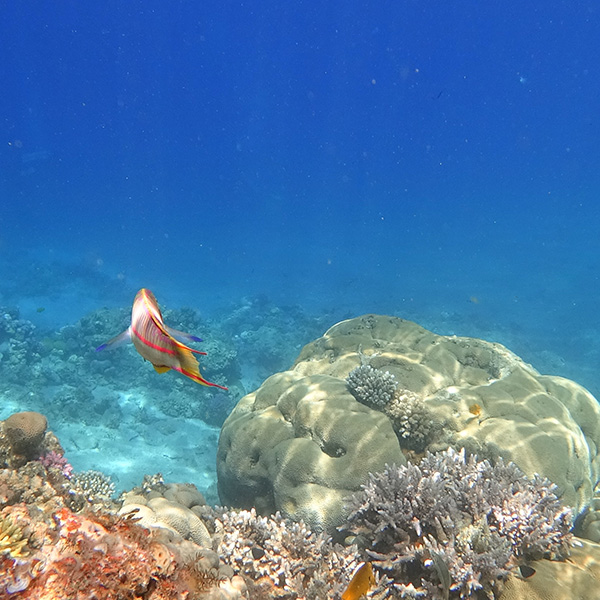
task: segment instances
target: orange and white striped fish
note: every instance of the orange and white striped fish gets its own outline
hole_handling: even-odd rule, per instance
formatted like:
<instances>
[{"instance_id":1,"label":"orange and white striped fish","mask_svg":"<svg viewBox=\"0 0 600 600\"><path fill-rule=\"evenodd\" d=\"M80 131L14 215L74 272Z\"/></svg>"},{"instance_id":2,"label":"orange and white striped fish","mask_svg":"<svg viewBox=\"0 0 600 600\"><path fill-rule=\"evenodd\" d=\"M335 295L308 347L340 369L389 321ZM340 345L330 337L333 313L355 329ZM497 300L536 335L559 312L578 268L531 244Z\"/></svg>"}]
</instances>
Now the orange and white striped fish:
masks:
<instances>
[{"instance_id":1,"label":"orange and white striped fish","mask_svg":"<svg viewBox=\"0 0 600 600\"><path fill-rule=\"evenodd\" d=\"M199 371L199 363L192 353L206 355L206 353L188 347L180 340L202 341L198 337L176 330L165 325L162 315L155 297L150 290L143 288L137 294L133 303L131 323L127 330L98 347L95 351L100 351L106 348L114 348L131 341L140 355L146 360L152 363L157 373L163 373L172 369L203 385L216 387L227 390L224 386L204 380Z\"/></svg>"}]
</instances>

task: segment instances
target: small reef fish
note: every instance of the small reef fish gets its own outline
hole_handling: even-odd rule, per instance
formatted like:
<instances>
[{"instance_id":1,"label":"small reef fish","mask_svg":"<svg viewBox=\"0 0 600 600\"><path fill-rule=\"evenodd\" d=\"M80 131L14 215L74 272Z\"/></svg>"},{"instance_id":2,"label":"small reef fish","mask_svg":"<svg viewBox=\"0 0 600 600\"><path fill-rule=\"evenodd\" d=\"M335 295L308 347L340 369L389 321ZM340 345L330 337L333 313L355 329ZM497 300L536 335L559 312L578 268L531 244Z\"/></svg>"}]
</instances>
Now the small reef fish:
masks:
<instances>
[{"instance_id":1,"label":"small reef fish","mask_svg":"<svg viewBox=\"0 0 600 600\"><path fill-rule=\"evenodd\" d=\"M451 586L451 575L447 564L442 555L434 550L430 550L431 559L435 570L440 580L442 587L443 599L448 600Z\"/></svg>"},{"instance_id":2,"label":"small reef fish","mask_svg":"<svg viewBox=\"0 0 600 600\"><path fill-rule=\"evenodd\" d=\"M203 385L216 387L227 390L224 386L206 380L200 375L198 362L193 353L206 355L206 353L188 347L180 340L203 341L198 337L176 330L165 325L162 315L155 297L150 290L143 288L137 294L133 303L131 323L127 330L98 347L95 351L100 351L106 348L114 348L131 341L140 355L151 363L158 373L163 373L172 369Z\"/></svg>"},{"instance_id":3,"label":"small reef fish","mask_svg":"<svg viewBox=\"0 0 600 600\"><path fill-rule=\"evenodd\" d=\"M341 596L342 600L358 600L368 592L375 583L375 578L371 563L369 562L363 562L356 570L345 591Z\"/></svg>"}]
</instances>

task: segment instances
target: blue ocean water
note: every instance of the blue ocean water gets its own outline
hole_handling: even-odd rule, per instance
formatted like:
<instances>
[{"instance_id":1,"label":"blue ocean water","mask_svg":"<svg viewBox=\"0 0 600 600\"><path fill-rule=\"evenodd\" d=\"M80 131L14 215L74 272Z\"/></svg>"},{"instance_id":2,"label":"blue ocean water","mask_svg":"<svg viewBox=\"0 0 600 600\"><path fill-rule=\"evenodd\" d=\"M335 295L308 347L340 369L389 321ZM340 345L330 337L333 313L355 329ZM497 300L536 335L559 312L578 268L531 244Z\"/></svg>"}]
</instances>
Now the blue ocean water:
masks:
<instances>
[{"instance_id":1,"label":"blue ocean water","mask_svg":"<svg viewBox=\"0 0 600 600\"><path fill-rule=\"evenodd\" d=\"M502 342L541 371L574 378L598 396L600 227L599 10L594 2L501 3L401 1L327 3L307 2L109 2L19 2L3 7L0 112L0 307L36 328L31 337L63 343L74 326L80 355L94 328L77 326L81 319L102 308L127 309L140 286L153 290L164 308L193 308L237 353L239 377L227 407L270 373L289 364L301 346L341 318L370 312L400 315L444 334L475 336ZM39 409L4 378L2 419L15 407ZM119 370L124 353L113 359L120 395L128 373L148 367L140 361ZM85 360L75 387L99 385ZM70 409L68 422L76 423L86 404ZM125 411L128 395L111 400Z\"/></svg>"}]
</instances>

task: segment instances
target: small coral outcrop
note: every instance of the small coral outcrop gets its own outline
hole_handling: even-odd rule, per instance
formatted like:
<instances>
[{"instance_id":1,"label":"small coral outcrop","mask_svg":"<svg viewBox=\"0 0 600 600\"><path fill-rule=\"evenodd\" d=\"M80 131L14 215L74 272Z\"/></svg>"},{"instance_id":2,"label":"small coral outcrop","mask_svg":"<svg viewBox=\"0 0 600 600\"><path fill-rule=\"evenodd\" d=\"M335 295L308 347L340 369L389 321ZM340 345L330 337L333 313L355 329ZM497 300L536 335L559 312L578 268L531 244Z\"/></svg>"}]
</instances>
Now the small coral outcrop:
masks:
<instances>
[{"instance_id":1,"label":"small coral outcrop","mask_svg":"<svg viewBox=\"0 0 600 600\"><path fill-rule=\"evenodd\" d=\"M47 428L47 420L45 416L37 412L31 411L12 413L3 423L3 429L7 439L14 452L27 458L33 458L39 456L39 450Z\"/></svg>"},{"instance_id":2,"label":"small coral outcrop","mask_svg":"<svg viewBox=\"0 0 600 600\"><path fill-rule=\"evenodd\" d=\"M72 487L86 499L89 503L109 502L115 493L115 486L112 480L108 476L101 472L96 470L90 470L79 472L72 475L71 480Z\"/></svg>"},{"instance_id":3,"label":"small coral outcrop","mask_svg":"<svg viewBox=\"0 0 600 600\"><path fill-rule=\"evenodd\" d=\"M351 392L359 402L368 405L383 408L392 400L398 386L396 379L389 371L385 371L378 369L374 369L370 364L362 364L351 371L346 380Z\"/></svg>"},{"instance_id":4,"label":"small coral outcrop","mask_svg":"<svg viewBox=\"0 0 600 600\"><path fill-rule=\"evenodd\" d=\"M125 515L132 515L144 526L150 529L168 532L170 539L177 540L189 540L201 547L210 548L212 544L210 535L202 519L205 512L206 503L202 494L192 485L162 483L160 473L152 478L146 477L141 487L123 495L123 504L118 513Z\"/></svg>"}]
</instances>

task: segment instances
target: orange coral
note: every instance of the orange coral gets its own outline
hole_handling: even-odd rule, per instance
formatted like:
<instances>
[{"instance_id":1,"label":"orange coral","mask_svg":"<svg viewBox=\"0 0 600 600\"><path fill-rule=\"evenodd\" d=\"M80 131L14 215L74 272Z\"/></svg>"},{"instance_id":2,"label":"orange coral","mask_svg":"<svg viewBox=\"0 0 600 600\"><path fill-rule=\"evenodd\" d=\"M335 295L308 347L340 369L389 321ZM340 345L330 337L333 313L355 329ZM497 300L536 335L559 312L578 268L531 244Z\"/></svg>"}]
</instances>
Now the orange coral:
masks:
<instances>
[{"instance_id":1,"label":"orange coral","mask_svg":"<svg viewBox=\"0 0 600 600\"><path fill-rule=\"evenodd\" d=\"M469 406L469 412L474 415L476 416L480 416L482 412L482 408L479 404L475 403Z\"/></svg>"},{"instance_id":2,"label":"orange coral","mask_svg":"<svg viewBox=\"0 0 600 600\"><path fill-rule=\"evenodd\" d=\"M109 600L143 598L147 600L174 600L188 598L190 579L181 577L181 568L176 561L176 552L156 541L151 533L131 520L119 518L109 514L97 515L74 514L68 508L62 508L54 514L54 525L46 523L39 549L30 556L15 558L1 557L0 566L0 594L20 591L19 600L82 599ZM24 514L33 519L22 504L19 509L22 522Z\"/></svg>"}]
</instances>

